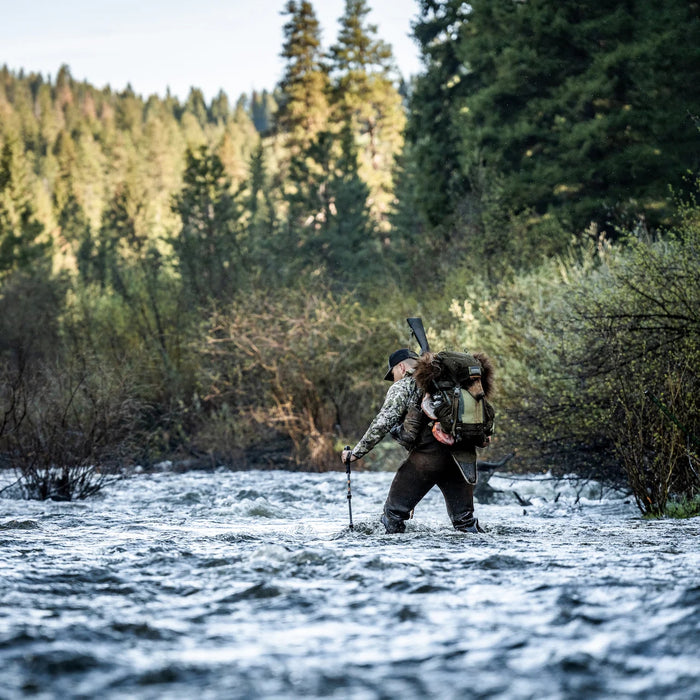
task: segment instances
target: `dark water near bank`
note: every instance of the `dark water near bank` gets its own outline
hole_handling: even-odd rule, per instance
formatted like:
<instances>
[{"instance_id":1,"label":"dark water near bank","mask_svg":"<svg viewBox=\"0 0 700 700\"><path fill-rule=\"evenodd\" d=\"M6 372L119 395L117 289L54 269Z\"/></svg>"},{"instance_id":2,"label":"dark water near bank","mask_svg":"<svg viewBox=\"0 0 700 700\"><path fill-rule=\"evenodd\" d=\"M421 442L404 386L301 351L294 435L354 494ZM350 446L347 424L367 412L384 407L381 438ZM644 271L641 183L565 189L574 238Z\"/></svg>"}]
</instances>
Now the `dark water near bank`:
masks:
<instances>
[{"instance_id":1,"label":"dark water near bank","mask_svg":"<svg viewBox=\"0 0 700 700\"><path fill-rule=\"evenodd\" d=\"M141 475L108 487L101 495L80 503L0 501L0 698L341 698L346 699L409 698L700 698L700 520L646 522L633 505L590 488L578 502L569 486L549 481L514 482L493 477L491 485L515 490L533 504L523 508L510 493L498 504L477 504L477 514L487 534L468 535L451 531L438 490L419 505L405 535L385 536L378 517L392 474L353 474L354 533L348 530L345 473L225 472Z\"/></svg>"}]
</instances>

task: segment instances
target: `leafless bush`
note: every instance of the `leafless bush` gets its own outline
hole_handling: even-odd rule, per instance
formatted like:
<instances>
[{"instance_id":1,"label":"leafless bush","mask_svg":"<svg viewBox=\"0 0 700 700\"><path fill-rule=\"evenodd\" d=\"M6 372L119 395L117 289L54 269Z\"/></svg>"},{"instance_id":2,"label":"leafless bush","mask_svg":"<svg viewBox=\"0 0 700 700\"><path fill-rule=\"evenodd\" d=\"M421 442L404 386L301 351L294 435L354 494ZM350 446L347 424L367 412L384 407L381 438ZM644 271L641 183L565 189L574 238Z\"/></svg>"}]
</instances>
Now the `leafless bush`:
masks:
<instances>
[{"instance_id":1,"label":"leafless bush","mask_svg":"<svg viewBox=\"0 0 700 700\"><path fill-rule=\"evenodd\" d=\"M308 293L303 290L280 301L263 295L248 299L215 316L203 352L208 394L205 398L218 425L219 447L230 450L283 438L292 442L294 463L321 470L338 463L337 444L343 430L359 430L352 422L357 419L358 405L371 411L362 376L358 376L357 367L365 368L372 357L375 364L381 365L387 347L392 347L395 340L384 343L376 338L384 328L369 327L356 303L351 300L337 301L329 295ZM220 443L224 436L229 442L228 446Z\"/></svg>"},{"instance_id":2,"label":"leafless bush","mask_svg":"<svg viewBox=\"0 0 700 700\"><path fill-rule=\"evenodd\" d=\"M637 505L642 513L652 516L664 515L669 499L674 496L691 499L700 491L700 478L697 471L698 459L690 436L686 434L680 425L674 422L676 412L686 416L684 408L685 399L682 381L672 385L667 379L665 392L670 405L663 402L649 389L644 394L634 385L621 388L621 397L612 427L617 452L621 460Z\"/></svg>"},{"instance_id":3,"label":"leafless bush","mask_svg":"<svg viewBox=\"0 0 700 700\"><path fill-rule=\"evenodd\" d=\"M25 365L5 365L0 376L0 458L5 466L13 468L19 476L17 489L24 498L64 500L83 499L97 492L107 483L118 478L121 461L129 452L140 409L129 397L130 393L125 379L106 372L96 363L74 360L68 366L46 361L30 372Z\"/></svg>"}]
</instances>

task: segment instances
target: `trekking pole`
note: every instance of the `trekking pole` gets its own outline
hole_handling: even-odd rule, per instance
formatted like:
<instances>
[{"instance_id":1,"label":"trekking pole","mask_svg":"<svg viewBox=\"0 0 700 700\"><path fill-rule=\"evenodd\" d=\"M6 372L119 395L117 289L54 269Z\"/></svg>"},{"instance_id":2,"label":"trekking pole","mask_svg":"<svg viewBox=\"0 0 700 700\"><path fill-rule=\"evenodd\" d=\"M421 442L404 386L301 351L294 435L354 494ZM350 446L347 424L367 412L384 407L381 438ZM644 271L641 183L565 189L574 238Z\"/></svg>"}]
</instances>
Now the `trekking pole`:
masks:
<instances>
[{"instance_id":1,"label":"trekking pole","mask_svg":"<svg viewBox=\"0 0 700 700\"><path fill-rule=\"evenodd\" d=\"M345 461L347 478L347 495L349 514L349 528L351 531L354 530L353 524L351 502L352 497L351 490L351 466L350 468L351 462L350 456L349 454ZM350 451L352 447L346 445L344 449L346 451Z\"/></svg>"}]
</instances>

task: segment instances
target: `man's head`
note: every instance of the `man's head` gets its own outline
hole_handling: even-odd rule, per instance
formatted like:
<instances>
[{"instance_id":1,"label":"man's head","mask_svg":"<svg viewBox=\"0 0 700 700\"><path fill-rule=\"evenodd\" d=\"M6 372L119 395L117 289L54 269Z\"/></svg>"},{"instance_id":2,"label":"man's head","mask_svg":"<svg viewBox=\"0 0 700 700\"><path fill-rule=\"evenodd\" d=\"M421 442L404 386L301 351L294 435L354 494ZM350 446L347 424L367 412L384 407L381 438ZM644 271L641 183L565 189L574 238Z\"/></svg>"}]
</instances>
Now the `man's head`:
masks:
<instances>
[{"instance_id":1,"label":"man's head","mask_svg":"<svg viewBox=\"0 0 700 700\"><path fill-rule=\"evenodd\" d=\"M404 376L409 369L415 367L417 361L419 357L415 352L407 348L402 348L395 351L389 356L388 365L388 370L383 379L390 381L396 381Z\"/></svg>"}]
</instances>

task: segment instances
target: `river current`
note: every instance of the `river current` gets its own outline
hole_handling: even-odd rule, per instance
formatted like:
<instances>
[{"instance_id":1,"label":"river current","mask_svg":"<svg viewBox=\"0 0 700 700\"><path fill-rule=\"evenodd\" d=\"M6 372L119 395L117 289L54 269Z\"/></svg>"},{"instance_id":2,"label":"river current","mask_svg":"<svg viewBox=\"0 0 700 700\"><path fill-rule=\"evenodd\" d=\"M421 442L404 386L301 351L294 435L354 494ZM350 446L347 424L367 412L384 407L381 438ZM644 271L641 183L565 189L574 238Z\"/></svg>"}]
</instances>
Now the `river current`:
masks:
<instances>
[{"instance_id":1,"label":"river current","mask_svg":"<svg viewBox=\"0 0 700 700\"><path fill-rule=\"evenodd\" d=\"M594 483L577 492L570 483L541 478L517 481L506 474L493 476L489 484L501 490L495 502L477 503L476 514L486 532L478 535L453 532L437 488L420 503L404 535L386 535L378 519L393 474L357 472L351 476L354 530L350 531L345 473L233 472L224 469L214 472L140 474L113 484L89 500L65 503L0 499L0 698L161 698L232 699L338 698L356 700L431 698L441 699L700 698L700 520L643 520L633 503L618 494L603 493Z\"/></svg>"}]
</instances>

